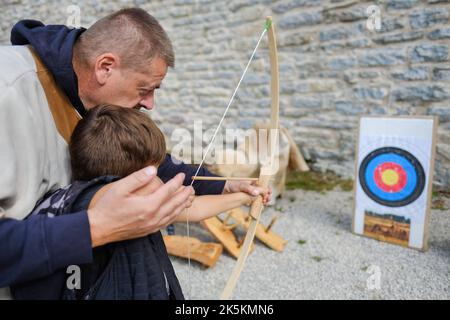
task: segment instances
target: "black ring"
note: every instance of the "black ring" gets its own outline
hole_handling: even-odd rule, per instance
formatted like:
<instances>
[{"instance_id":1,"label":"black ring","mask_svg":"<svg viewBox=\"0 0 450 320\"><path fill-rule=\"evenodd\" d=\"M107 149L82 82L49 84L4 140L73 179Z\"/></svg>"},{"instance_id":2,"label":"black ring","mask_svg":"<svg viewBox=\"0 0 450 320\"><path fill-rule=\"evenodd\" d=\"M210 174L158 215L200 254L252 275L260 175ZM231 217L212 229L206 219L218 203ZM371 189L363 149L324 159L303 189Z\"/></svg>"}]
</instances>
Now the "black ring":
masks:
<instances>
[{"instance_id":1,"label":"black ring","mask_svg":"<svg viewBox=\"0 0 450 320\"><path fill-rule=\"evenodd\" d=\"M422 193L424 189L426 180L424 170L417 158L407 151L396 147L384 147L375 150L370 153L365 157L360 166L359 173L359 179L361 186L364 191L371 199L380 204L390 207L398 207L405 206L415 201ZM371 160L381 154L385 154L386 153L394 153L405 158L410 162L414 169L416 173L417 177L417 183L413 192L409 196L404 199L400 200L392 201L381 199L371 191L368 187L365 179L365 175L367 167Z\"/></svg>"}]
</instances>

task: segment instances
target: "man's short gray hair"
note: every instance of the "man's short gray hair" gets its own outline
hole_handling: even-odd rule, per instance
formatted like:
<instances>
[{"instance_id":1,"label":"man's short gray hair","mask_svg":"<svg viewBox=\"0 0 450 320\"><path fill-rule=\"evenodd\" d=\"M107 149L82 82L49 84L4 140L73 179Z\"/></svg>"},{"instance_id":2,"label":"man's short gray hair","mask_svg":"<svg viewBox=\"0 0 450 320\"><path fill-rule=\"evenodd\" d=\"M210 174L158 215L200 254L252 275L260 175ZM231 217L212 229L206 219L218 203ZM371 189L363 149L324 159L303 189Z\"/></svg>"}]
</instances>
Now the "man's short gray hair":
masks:
<instances>
[{"instance_id":1,"label":"man's short gray hair","mask_svg":"<svg viewBox=\"0 0 450 320\"><path fill-rule=\"evenodd\" d=\"M120 10L105 17L97 21L80 36L75 45L74 53L78 61L87 65L91 65L99 55L109 52L117 54L121 60L122 66L126 69L131 69L138 71L148 64L155 57L159 57L164 60L168 67L174 67L175 62L175 58L171 42L163 28L156 19L144 10L139 8L130 8Z\"/></svg>"}]
</instances>

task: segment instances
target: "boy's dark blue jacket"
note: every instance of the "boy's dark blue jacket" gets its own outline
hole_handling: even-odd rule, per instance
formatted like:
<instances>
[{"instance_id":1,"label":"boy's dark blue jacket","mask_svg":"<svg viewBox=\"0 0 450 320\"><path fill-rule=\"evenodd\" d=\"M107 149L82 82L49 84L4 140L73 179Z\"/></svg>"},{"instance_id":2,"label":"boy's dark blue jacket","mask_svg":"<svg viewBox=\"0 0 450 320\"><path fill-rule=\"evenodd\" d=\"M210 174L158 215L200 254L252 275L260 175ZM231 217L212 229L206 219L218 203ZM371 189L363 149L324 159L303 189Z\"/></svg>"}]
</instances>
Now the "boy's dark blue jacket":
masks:
<instances>
[{"instance_id":1,"label":"boy's dark blue jacket","mask_svg":"<svg viewBox=\"0 0 450 320\"><path fill-rule=\"evenodd\" d=\"M34 216L22 221L6 218L0 218L0 288L38 278L45 277L66 266L92 263L92 253L89 223L86 210L75 213L53 218L49 218L43 215L39 216ZM77 78L72 65L72 50L75 42L84 29L73 29L60 25L52 25L44 26L41 22L32 20L25 20L17 23L13 28L11 34L11 41L13 45L31 45L53 75L57 83L81 115L85 113L84 107L78 95ZM164 182L179 172L184 172L186 176L185 185L191 184L190 177L194 175L196 168L185 164L175 164L168 155L158 170L158 175ZM195 181L194 186L197 195L208 194L218 194L223 191L224 183L220 181L210 182ZM198 175L213 175L206 170L202 168Z\"/></svg>"},{"instance_id":2,"label":"boy's dark blue jacket","mask_svg":"<svg viewBox=\"0 0 450 320\"><path fill-rule=\"evenodd\" d=\"M93 249L94 262L90 264L79 265L78 281L79 287L75 288L67 287L66 282L74 283L67 273L67 268L62 269L47 277L29 281L10 288L14 299L25 300L43 299L48 300L184 300L182 290L168 255L161 232L159 231L140 238L110 243ZM45 215L55 218L88 208L90 202L94 195L100 188L109 183L118 180L118 177L110 176L103 176L87 181L75 181L70 185L52 192L36 205L30 216Z\"/></svg>"}]
</instances>

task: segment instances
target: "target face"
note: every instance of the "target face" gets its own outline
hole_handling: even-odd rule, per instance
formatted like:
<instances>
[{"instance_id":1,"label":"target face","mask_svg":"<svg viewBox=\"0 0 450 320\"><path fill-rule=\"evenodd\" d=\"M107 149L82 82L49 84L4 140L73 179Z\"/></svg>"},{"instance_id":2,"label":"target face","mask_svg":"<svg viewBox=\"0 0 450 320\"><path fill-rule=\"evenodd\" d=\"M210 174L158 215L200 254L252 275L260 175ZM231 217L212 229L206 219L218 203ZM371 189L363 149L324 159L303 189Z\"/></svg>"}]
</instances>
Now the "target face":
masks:
<instances>
[{"instance_id":1,"label":"target face","mask_svg":"<svg viewBox=\"0 0 450 320\"><path fill-rule=\"evenodd\" d=\"M380 204L391 207L398 207L407 205L413 202L422 194L425 184L425 174L422 166L417 159L410 153L402 149L394 147L384 147L375 150L367 155L362 162L359 171L359 178L361 186L366 194L373 200Z\"/></svg>"}]
</instances>

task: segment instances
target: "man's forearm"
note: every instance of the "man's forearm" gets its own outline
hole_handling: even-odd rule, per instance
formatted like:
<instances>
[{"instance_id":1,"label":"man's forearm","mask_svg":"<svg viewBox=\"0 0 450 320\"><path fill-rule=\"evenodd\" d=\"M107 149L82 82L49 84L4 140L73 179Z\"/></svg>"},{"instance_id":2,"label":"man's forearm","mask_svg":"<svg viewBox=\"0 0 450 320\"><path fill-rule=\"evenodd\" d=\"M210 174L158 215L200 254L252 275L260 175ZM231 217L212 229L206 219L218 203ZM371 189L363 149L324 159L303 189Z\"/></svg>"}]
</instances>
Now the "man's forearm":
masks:
<instances>
[{"instance_id":1,"label":"man's forearm","mask_svg":"<svg viewBox=\"0 0 450 320\"><path fill-rule=\"evenodd\" d=\"M89 263L92 261L92 252L88 219L86 212L81 212L52 218L42 215L33 216L25 220L19 220L4 218L0 220L0 288L50 275L58 269L69 265Z\"/></svg>"}]
</instances>

